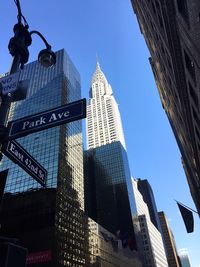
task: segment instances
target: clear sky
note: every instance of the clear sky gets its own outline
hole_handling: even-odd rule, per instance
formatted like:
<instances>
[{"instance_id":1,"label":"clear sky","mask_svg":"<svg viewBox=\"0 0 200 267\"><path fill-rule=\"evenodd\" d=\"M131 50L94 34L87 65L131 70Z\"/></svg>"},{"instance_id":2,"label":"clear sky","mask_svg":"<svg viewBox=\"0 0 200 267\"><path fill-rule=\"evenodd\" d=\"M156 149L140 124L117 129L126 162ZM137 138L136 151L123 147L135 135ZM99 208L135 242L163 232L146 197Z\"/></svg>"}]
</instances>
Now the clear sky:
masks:
<instances>
[{"instance_id":1,"label":"clear sky","mask_svg":"<svg viewBox=\"0 0 200 267\"><path fill-rule=\"evenodd\" d=\"M158 210L163 210L168 218L178 249L187 248L191 262L193 267L200 267L199 248L199 239L200 235L199 218L195 215L195 232L187 235L181 216L174 200L175 199L195 209L189 190L181 163L180 154L166 116L162 108L148 59L149 54L139 28L129 0L61 0L57 1L47 0L31 0L27 1L21 0L22 11L28 22L31 30L39 30L52 45L55 50L65 48L80 73L82 82L82 96L88 98L91 77L95 69L96 63L96 54L98 54L99 61L102 69L112 87L121 112L129 159L130 166L133 177L148 179L153 189L157 204ZM16 21L16 8L13 0L0 0L0 7L1 12L0 21L0 73L7 72L12 61L7 49L8 41L13 36L12 29ZM43 45L36 35L30 48L30 61L37 59L37 55Z\"/></svg>"}]
</instances>

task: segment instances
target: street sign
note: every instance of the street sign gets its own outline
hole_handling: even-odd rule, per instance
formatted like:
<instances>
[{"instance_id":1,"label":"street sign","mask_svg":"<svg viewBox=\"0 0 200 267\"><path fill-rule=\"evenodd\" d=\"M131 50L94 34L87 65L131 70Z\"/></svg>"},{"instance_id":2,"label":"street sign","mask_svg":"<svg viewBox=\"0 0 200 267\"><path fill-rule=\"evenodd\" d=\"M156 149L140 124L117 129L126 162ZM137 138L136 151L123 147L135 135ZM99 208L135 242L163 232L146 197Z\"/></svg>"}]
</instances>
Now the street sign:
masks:
<instances>
[{"instance_id":1,"label":"street sign","mask_svg":"<svg viewBox=\"0 0 200 267\"><path fill-rule=\"evenodd\" d=\"M86 117L86 100L85 98L78 101L77 101L55 108L39 113L16 120L8 123L8 140L10 140L25 136L29 134L60 125L77 120L81 119Z\"/></svg>"},{"instance_id":2,"label":"street sign","mask_svg":"<svg viewBox=\"0 0 200 267\"><path fill-rule=\"evenodd\" d=\"M13 140L7 142L3 144L2 151L7 157L17 164L23 169L30 175L38 182L43 186L45 186L45 184L47 176L47 172L28 152L17 142Z\"/></svg>"},{"instance_id":3,"label":"street sign","mask_svg":"<svg viewBox=\"0 0 200 267\"><path fill-rule=\"evenodd\" d=\"M12 74L11 75L5 76L4 77L0 79L0 82L2 86L2 94L5 95L9 93L13 92L17 89L19 78L20 73L18 72Z\"/></svg>"}]
</instances>

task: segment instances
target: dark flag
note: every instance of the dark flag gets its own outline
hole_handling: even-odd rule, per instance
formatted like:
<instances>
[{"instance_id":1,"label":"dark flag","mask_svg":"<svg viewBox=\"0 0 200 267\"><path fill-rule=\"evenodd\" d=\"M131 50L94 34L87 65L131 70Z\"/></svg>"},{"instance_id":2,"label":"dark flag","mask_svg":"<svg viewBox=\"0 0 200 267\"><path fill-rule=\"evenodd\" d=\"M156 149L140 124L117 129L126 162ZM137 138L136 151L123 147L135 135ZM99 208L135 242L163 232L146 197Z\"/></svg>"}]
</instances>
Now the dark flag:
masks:
<instances>
[{"instance_id":1,"label":"dark flag","mask_svg":"<svg viewBox=\"0 0 200 267\"><path fill-rule=\"evenodd\" d=\"M181 213L182 217L184 221L187 232L188 233L190 233L194 231L194 222L193 215L192 211L191 211L179 203L177 201L177 204Z\"/></svg>"},{"instance_id":2,"label":"dark flag","mask_svg":"<svg viewBox=\"0 0 200 267\"><path fill-rule=\"evenodd\" d=\"M135 247L134 240L134 238L133 237L129 237L128 241L128 245L131 251L133 251Z\"/></svg>"}]
</instances>

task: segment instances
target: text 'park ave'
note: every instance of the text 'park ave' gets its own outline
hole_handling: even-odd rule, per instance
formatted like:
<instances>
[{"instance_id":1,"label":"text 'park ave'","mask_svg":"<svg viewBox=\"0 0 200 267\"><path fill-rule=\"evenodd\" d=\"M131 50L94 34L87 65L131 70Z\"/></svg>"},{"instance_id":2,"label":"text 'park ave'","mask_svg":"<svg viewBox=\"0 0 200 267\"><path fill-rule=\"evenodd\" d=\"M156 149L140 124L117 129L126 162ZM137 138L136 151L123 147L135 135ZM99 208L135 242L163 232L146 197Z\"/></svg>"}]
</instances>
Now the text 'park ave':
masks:
<instances>
[{"instance_id":1,"label":"text 'park ave'","mask_svg":"<svg viewBox=\"0 0 200 267\"><path fill-rule=\"evenodd\" d=\"M40 126L45 124L48 123L54 122L60 120L60 119L69 117L70 113L69 111L65 111L67 112L57 113L59 114L53 113L51 114L50 118L49 118L42 116L38 119L34 120L35 121L28 120L24 122L23 123L22 130L23 130L34 127Z\"/></svg>"},{"instance_id":2,"label":"text 'park ave'","mask_svg":"<svg viewBox=\"0 0 200 267\"><path fill-rule=\"evenodd\" d=\"M50 110L49 110L29 116L13 121L9 122L8 129L8 139L11 140L24 136L31 133L40 131L56 126L60 125L77 120L81 119L86 117L86 99L82 99Z\"/></svg>"}]
</instances>

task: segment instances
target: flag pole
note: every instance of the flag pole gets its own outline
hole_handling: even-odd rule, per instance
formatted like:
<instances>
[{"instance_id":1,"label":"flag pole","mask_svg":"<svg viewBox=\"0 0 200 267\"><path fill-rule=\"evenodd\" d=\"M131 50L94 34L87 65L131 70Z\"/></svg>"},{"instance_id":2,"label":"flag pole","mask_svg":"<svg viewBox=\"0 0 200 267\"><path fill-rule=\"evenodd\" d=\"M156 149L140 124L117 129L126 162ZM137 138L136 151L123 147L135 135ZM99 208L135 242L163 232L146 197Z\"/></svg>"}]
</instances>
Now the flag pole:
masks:
<instances>
[{"instance_id":1,"label":"flag pole","mask_svg":"<svg viewBox=\"0 0 200 267\"><path fill-rule=\"evenodd\" d=\"M174 201L178 203L191 211L194 212L200 216L200 214L196 211L182 203L174 199Z\"/></svg>"}]
</instances>

